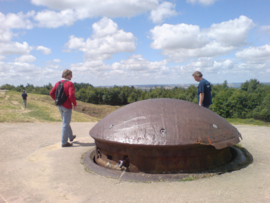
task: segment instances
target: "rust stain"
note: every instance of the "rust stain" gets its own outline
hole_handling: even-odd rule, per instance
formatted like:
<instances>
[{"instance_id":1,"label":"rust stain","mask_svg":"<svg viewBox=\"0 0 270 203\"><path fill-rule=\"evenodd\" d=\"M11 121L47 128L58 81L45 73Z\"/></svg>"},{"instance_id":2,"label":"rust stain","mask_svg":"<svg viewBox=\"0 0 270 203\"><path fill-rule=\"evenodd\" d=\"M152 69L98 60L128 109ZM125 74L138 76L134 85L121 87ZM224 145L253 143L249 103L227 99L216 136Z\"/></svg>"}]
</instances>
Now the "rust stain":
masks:
<instances>
[{"instance_id":1,"label":"rust stain","mask_svg":"<svg viewBox=\"0 0 270 203\"><path fill-rule=\"evenodd\" d=\"M207 138L208 141L211 146L212 144L212 143L210 139L211 138Z\"/></svg>"}]
</instances>

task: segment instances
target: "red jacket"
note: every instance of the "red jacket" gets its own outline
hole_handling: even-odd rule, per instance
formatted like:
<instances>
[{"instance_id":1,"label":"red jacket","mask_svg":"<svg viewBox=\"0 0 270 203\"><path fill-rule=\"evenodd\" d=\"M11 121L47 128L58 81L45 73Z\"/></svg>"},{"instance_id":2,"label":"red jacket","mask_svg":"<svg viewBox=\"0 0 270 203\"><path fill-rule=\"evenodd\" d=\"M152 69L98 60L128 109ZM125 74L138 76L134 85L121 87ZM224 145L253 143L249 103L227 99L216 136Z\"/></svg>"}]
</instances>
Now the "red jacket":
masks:
<instances>
[{"instance_id":1,"label":"red jacket","mask_svg":"<svg viewBox=\"0 0 270 203\"><path fill-rule=\"evenodd\" d=\"M68 109L72 109L72 102L75 107L77 105L75 97L75 91L73 83L71 81L67 81L69 82L64 83L64 91L66 96L68 96L67 100L65 102L62 106ZM59 82L57 82L53 88L50 93L50 95L55 101L55 95L56 89L59 84ZM61 80L61 82L65 81L66 80Z\"/></svg>"}]
</instances>

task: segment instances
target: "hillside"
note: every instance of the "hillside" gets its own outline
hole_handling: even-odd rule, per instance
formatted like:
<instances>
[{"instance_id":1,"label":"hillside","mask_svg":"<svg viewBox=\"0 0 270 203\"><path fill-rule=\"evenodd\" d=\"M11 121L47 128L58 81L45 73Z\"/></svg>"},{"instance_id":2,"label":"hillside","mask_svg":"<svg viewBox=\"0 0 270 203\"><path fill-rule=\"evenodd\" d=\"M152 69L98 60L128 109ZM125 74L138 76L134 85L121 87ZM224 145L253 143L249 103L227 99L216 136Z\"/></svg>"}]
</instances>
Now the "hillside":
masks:
<instances>
[{"instance_id":1,"label":"hillside","mask_svg":"<svg viewBox=\"0 0 270 203\"><path fill-rule=\"evenodd\" d=\"M57 106L55 106L53 101L50 96L46 95L32 94L28 92L27 106L24 110L20 92L12 91L0 91L0 122L57 122L61 122L61 118ZM98 105L90 104L79 101L78 100L77 111L73 111L72 116L72 122L96 122L115 110L120 106Z\"/></svg>"}]
</instances>

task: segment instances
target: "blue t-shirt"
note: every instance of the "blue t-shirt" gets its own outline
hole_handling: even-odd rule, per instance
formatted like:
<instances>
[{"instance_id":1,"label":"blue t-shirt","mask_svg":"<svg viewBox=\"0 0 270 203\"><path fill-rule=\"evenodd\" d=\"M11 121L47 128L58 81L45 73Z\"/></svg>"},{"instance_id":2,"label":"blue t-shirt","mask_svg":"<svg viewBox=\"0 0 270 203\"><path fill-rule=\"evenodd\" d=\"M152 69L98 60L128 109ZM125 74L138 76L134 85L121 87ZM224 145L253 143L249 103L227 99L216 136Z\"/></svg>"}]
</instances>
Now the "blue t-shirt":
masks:
<instances>
[{"instance_id":1,"label":"blue t-shirt","mask_svg":"<svg viewBox=\"0 0 270 203\"><path fill-rule=\"evenodd\" d=\"M212 104L212 102L211 91L212 91L210 82L209 82L205 79L203 79L199 82L197 94L198 104L200 100L200 93L204 93L204 99L202 105L206 107Z\"/></svg>"},{"instance_id":2,"label":"blue t-shirt","mask_svg":"<svg viewBox=\"0 0 270 203\"><path fill-rule=\"evenodd\" d=\"M26 93L22 93L22 97L24 101L25 100L27 99L27 94Z\"/></svg>"}]
</instances>

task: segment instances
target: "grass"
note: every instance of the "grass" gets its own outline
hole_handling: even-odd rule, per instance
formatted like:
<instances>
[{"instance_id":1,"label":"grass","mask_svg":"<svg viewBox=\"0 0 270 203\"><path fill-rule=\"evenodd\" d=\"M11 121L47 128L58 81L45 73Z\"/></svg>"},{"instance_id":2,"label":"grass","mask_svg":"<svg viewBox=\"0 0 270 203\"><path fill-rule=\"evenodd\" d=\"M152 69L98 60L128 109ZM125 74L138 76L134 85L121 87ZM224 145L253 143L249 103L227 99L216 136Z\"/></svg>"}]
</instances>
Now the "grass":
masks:
<instances>
[{"instance_id":1,"label":"grass","mask_svg":"<svg viewBox=\"0 0 270 203\"><path fill-rule=\"evenodd\" d=\"M32 111L30 111L25 115L33 118L35 118L37 120L51 121L53 122L57 121L61 121L61 119L60 118L56 118L50 115L50 113L43 108L38 105L36 105L31 103L27 105L28 110L29 109L32 109Z\"/></svg>"},{"instance_id":2,"label":"grass","mask_svg":"<svg viewBox=\"0 0 270 203\"><path fill-rule=\"evenodd\" d=\"M34 94L28 93L27 103L27 107L25 110L23 107L22 97L20 92L12 91L8 91L4 93L0 91L0 122L57 122L61 122L61 117L58 108L54 105L54 101L52 99L49 95L44 95ZM108 114L118 108L116 107L111 107L107 105L104 106L100 105L87 104L82 102L78 102L78 109L103 109L98 117L91 116L91 111L89 110L89 114L81 113L84 111L72 111L72 122L96 122L100 120L102 116Z\"/></svg>"},{"instance_id":3,"label":"grass","mask_svg":"<svg viewBox=\"0 0 270 203\"><path fill-rule=\"evenodd\" d=\"M245 119L233 118L227 118L226 120L230 123L236 125L251 125L262 126L266 126L270 127L270 122L266 122L258 120L256 120L252 118Z\"/></svg>"},{"instance_id":4,"label":"grass","mask_svg":"<svg viewBox=\"0 0 270 203\"><path fill-rule=\"evenodd\" d=\"M49 95L44 95L34 94L28 93L27 106L24 110L20 92L12 91L8 91L4 93L0 91L0 122L60 122L61 118L57 106L54 105L54 102ZM77 100L77 110L72 112L72 122L97 122L112 112L120 108L119 106L101 105L85 103ZM265 122L251 118L247 119L229 118L228 117L227 121L232 124L239 125L249 125L266 126L270 127L270 122Z\"/></svg>"}]
</instances>

